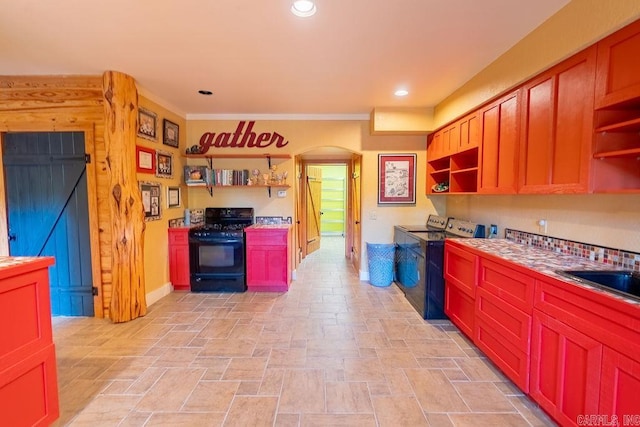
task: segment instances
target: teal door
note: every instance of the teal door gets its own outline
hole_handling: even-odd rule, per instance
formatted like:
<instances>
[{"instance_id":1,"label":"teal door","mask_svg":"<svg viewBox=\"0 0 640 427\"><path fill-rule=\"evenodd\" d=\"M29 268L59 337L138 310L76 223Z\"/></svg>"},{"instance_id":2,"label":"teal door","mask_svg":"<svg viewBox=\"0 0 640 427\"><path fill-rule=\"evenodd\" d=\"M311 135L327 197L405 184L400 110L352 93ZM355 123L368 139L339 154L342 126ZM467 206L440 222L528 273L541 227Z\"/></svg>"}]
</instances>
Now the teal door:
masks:
<instances>
[{"instance_id":1,"label":"teal door","mask_svg":"<svg viewBox=\"0 0 640 427\"><path fill-rule=\"evenodd\" d=\"M53 315L94 316L92 285L91 257L89 233L88 204L84 132L33 132L29 133L6 133L4 139L3 156L8 216L9 248L11 256L55 256L55 264L50 269L51 306Z\"/></svg>"}]
</instances>

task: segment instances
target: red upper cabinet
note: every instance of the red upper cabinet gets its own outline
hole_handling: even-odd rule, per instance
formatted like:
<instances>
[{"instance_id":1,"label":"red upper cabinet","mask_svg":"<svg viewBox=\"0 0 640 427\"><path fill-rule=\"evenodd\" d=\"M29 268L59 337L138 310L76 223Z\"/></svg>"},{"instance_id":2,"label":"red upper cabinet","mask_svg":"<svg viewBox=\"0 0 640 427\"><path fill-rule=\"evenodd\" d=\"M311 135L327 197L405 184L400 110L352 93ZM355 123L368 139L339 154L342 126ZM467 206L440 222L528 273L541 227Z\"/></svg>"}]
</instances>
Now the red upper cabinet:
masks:
<instances>
[{"instance_id":1,"label":"red upper cabinet","mask_svg":"<svg viewBox=\"0 0 640 427\"><path fill-rule=\"evenodd\" d=\"M597 109L640 100L640 62L638 58L640 50L640 20L622 29L597 43L598 56L595 103Z\"/></svg>"},{"instance_id":2,"label":"red upper cabinet","mask_svg":"<svg viewBox=\"0 0 640 427\"><path fill-rule=\"evenodd\" d=\"M583 193L589 191L589 170L591 158L596 57L596 49L593 45L545 72L523 85L523 102L521 138L520 193Z\"/></svg>"},{"instance_id":3,"label":"red upper cabinet","mask_svg":"<svg viewBox=\"0 0 640 427\"><path fill-rule=\"evenodd\" d=\"M600 41L597 45L598 49L595 102L596 110L595 116L594 159L592 166L592 188L594 192L617 192L640 193L640 168L637 160L640 156L640 139L637 134L640 130L640 62L638 58L640 51L640 20Z\"/></svg>"},{"instance_id":4,"label":"red upper cabinet","mask_svg":"<svg viewBox=\"0 0 640 427\"><path fill-rule=\"evenodd\" d=\"M430 161L438 159L443 156L443 150L442 143L443 145L442 131L437 131L429 136L427 144L427 160Z\"/></svg>"},{"instance_id":5,"label":"red upper cabinet","mask_svg":"<svg viewBox=\"0 0 640 427\"><path fill-rule=\"evenodd\" d=\"M516 90L504 96L488 105L481 110L480 115L482 122L482 136L480 168L480 193L495 194L515 194L517 190L518 165L519 119L519 102L520 90Z\"/></svg>"},{"instance_id":6,"label":"red upper cabinet","mask_svg":"<svg viewBox=\"0 0 640 427\"><path fill-rule=\"evenodd\" d=\"M459 134L457 152L462 152L471 149L479 147L481 139L481 130L479 112L477 110L458 121Z\"/></svg>"}]
</instances>

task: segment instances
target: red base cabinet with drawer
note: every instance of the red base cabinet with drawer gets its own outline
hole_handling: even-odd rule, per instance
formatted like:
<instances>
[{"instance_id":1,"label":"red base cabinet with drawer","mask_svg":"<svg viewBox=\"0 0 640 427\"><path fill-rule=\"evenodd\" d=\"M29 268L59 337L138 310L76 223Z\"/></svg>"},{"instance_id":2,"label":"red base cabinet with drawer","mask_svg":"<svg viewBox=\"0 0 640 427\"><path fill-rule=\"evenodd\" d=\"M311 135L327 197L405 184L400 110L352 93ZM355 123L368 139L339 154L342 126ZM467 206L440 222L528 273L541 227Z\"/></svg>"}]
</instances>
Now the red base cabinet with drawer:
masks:
<instances>
[{"instance_id":1,"label":"red base cabinet with drawer","mask_svg":"<svg viewBox=\"0 0 640 427\"><path fill-rule=\"evenodd\" d=\"M575 426L595 416L617 417L620 425L635 425L640 413L640 400L636 397L640 386L640 306L602 292L576 285L503 259L488 252L468 247L456 241L447 241L445 245L446 311L454 324L466 334L473 330L472 341L517 385L528 394L561 426ZM474 280L472 271L477 271Z\"/></svg>"},{"instance_id":2,"label":"red base cabinet with drawer","mask_svg":"<svg viewBox=\"0 0 640 427\"><path fill-rule=\"evenodd\" d=\"M445 312L454 324L464 333L471 338L473 334L475 314L475 301L476 283L478 275L478 257L461 248L448 242L445 246L445 264L444 268L445 284Z\"/></svg>"},{"instance_id":3,"label":"red base cabinet with drawer","mask_svg":"<svg viewBox=\"0 0 640 427\"><path fill-rule=\"evenodd\" d=\"M55 350L52 335L48 266L53 264L53 258L3 258L0 262L0 349L0 423L4 426L49 426L59 417L59 408Z\"/></svg>"},{"instance_id":4,"label":"red base cabinet with drawer","mask_svg":"<svg viewBox=\"0 0 640 427\"><path fill-rule=\"evenodd\" d=\"M533 305L535 280L522 272L499 263L480 257L478 288L476 292L474 343L490 357L517 386L527 393L529 390L529 364L531 329L531 321Z\"/></svg>"},{"instance_id":5,"label":"red base cabinet with drawer","mask_svg":"<svg viewBox=\"0 0 640 427\"><path fill-rule=\"evenodd\" d=\"M189 228L183 227L177 228L169 228L169 257L170 279L175 290L190 290L189 248L188 243L188 232Z\"/></svg>"},{"instance_id":6,"label":"red base cabinet with drawer","mask_svg":"<svg viewBox=\"0 0 640 427\"><path fill-rule=\"evenodd\" d=\"M247 271L247 287L249 291L287 291L291 280L290 232L290 226L258 226L249 227L245 229L246 237Z\"/></svg>"}]
</instances>

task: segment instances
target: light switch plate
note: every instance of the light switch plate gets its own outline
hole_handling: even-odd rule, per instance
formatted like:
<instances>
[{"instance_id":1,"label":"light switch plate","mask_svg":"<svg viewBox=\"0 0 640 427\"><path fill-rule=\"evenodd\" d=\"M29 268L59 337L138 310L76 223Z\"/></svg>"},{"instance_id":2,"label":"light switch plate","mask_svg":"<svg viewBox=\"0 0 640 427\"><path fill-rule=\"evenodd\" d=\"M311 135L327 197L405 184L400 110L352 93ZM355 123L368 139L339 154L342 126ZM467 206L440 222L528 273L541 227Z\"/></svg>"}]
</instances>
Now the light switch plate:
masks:
<instances>
[{"instance_id":1,"label":"light switch plate","mask_svg":"<svg viewBox=\"0 0 640 427\"><path fill-rule=\"evenodd\" d=\"M279 198L283 198L286 197L286 192L287 194L286 190L278 190L277 195Z\"/></svg>"}]
</instances>

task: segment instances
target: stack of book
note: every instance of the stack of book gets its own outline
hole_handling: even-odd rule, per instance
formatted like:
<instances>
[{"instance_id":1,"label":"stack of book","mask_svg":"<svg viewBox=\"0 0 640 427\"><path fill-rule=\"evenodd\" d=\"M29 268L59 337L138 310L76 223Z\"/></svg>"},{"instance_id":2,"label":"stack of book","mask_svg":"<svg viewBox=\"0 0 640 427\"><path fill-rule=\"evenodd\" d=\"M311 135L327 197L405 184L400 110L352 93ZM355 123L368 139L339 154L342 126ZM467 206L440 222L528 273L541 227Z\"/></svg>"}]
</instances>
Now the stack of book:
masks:
<instances>
[{"instance_id":1,"label":"stack of book","mask_svg":"<svg viewBox=\"0 0 640 427\"><path fill-rule=\"evenodd\" d=\"M250 176L249 174L249 170L246 169L242 170L220 169L212 169L212 180L211 185L216 186L232 186L247 185Z\"/></svg>"}]
</instances>

